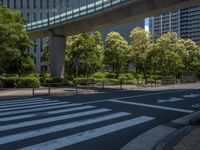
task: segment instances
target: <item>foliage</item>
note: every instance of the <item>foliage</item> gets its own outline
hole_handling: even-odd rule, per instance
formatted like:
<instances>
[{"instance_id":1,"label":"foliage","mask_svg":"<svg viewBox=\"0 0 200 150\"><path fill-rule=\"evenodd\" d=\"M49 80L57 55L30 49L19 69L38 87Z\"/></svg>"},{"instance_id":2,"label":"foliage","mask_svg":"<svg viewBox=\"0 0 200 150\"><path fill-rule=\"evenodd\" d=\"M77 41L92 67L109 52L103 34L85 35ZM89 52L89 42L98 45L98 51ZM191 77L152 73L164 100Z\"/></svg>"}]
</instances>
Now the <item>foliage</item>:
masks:
<instances>
[{"instance_id":1,"label":"foliage","mask_svg":"<svg viewBox=\"0 0 200 150\"><path fill-rule=\"evenodd\" d=\"M40 82L38 78L34 77L1 77L0 80L2 81L4 89L5 88L32 88L34 84L34 87L38 87L40 86Z\"/></svg>"},{"instance_id":2,"label":"foliage","mask_svg":"<svg viewBox=\"0 0 200 150\"><path fill-rule=\"evenodd\" d=\"M24 30L24 26L26 21L22 16L20 12L16 11L12 11L7 8L3 6L0 6L0 44L0 74L4 73L9 74L17 74L21 75L22 74L26 74L34 71L34 65L31 57L24 51L31 46L31 42L29 38L28 33Z\"/></svg>"},{"instance_id":3,"label":"foliage","mask_svg":"<svg viewBox=\"0 0 200 150\"><path fill-rule=\"evenodd\" d=\"M130 37L132 41L130 52L130 61L133 62L134 62L136 68L136 72L140 71L144 72L143 73L146 80L146 58L149 48L149 41L150 41L148 32L144 29L139 27L133 29L130 35Z\"/></svg>"},{"instance_id":4,"label":"foliage","mask_svg":"<svg viewBox=\"0 0 200 150\"><path fill-rule=\"evenodd\" d=\"M107 36L106 40L105 55L105 62L113 67L113 72L114 72L118 75L122 72L127 64L128 51L129 49L128 43L119 33L115 32L110 32Z\"/></svg>"},{"instance_id":5,"label":"foliage","mask_svg":"<svg viewBox=\"0 0 200 150\"><path fill-rule=\"evenodd\" d=\"M100 32L94 32L96 33L86 34L82 34L71 36L67 38L67 47L66 54L67 52L66 59L66 67L68 71L68 73L72 75L75 74L75 70L74 61L76 59L78 59L80 63L79 70L79 74L84 74L85 77L96 72L96 71L102 67L103 60L104 54L104 48L101 35Z\"/></svg>"}]
</instances>

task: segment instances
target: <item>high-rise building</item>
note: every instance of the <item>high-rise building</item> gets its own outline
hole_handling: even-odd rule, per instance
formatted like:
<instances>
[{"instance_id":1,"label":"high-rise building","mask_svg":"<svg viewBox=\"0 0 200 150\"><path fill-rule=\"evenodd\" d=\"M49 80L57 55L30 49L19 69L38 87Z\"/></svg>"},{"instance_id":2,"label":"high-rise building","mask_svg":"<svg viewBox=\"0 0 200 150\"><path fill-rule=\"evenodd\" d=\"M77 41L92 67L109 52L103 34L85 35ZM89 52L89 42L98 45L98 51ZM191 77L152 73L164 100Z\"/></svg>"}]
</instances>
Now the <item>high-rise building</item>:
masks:
<instances>
[{"instance_id":1,"label":"high-rise building","mask_svg":"<svg viewBox=\"0 0 200 150\"><path fill-rule=\"evenodd\" d=\"M39 20L45 19L56 15L68 10L74 9L89 4L99 0L0 0L0 3L7 6L7 7L11 9L20 10L25 18L27 18L27 23L29 22L33 22ZM141 20L143 21L132 22L121 25L119 25L115 27L102 30L103 40L105 40L107 33L113 31L119 32L125 39L129 40L130 31L135 27L137 26L144 27L144 20ZM47 42L47 38L43 38L45 39L33 39L35 43L38 43L35 46L27 50L29 53L33 54L34 58L34 62L36 65L36 72L41 72L41 70L43 70L41 66L41 52L45 43Z\"/></svg>"},{"instance_id":2,"label":"high-rise building","mask_svg":"<svg viewBox=\"0 0 200 150\"><path fill-rule=\"evenodd\" d=\"M187 39L191 39L197 43L200 44L200 6L195 6L189 8L178 10L177 11L168 13L162 14L159 16L155 16L150 18L149 21L149 29L150 31L154 36L156 38L168 32L175 32L182 38Z\"/></svg>"}]
</instances>

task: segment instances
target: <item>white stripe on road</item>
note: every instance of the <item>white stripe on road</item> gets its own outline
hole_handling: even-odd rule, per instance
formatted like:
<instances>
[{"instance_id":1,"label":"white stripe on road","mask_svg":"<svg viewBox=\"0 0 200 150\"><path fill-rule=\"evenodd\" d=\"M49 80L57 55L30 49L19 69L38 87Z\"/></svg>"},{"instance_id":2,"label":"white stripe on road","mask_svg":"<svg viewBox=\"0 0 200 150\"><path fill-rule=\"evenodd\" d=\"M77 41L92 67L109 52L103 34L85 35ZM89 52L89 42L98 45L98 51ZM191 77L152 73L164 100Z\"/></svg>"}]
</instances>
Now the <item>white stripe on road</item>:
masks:
<instances>
[{"instance_id":1,"label":"white stripe on road","mask_svg":"<svg viewBox=\"0 0 200 150\"><path fill-rule=\"evenodd\" d=\"M16 107L14 108L19 107L32 105L31 106L38 104L42 104L52 103L55 102L53 103L58 102L60 101L56 100L52 100L50 101L41 101L26 103L20 104L16 104L8 105L0 106L0 111L2 109Z\"/></svg>"},{"instance_id":2,"label":"white stripe on road","mask_svg":"<svg viewBox=\"0 0 200 150\"><path fill-rule=\"evenodd\" d=\"M43 149L53 150L58 149L72 145L77 143L82 142L98 137L112 133L130 127L141 124L145 122L153 120L154 118L146 116L140 116L142 117L135 118L125 121L113 124L95 129L69 136L68 136L61 138L38 144L23 148L20 150L45 150Z\"/></svg>"},{"instance_id":3,"label":"white stripe on road","mask_svg":"<svg viewBox=\"0 0 200 150\"><path fill-rule=\"evenodd\" d=\"M40 97L36 98L30 98L24 99L12 100L0 101L0 104L9 103L21 102L25 101L34 100L39 100L43 98L38 98Z\"/></svg>"},{"instance_id":4,"label":"white stripe on road","mask_svg":"<svg viewBox=\"0 0 200 150\"><path fill-rule=\"evenodd\" d=\"M31 106L25 106L14 108L10 108L0 109L0 113L3 112L7 111L11 111L25 109L37 108L40 107L51 106L58 105L67 104L70 102L54 102L56 103L52 103L48 104L50 103L46 104L42 104Z\"/></svg>"},{"instance_id":5,"label":"white stripe on road","mask_svg":"<svg viewBox=\"0 0 200 150\"><path fill-rule=\"evenodd\" d=\"M117 103L126 104L139 106L152 108L161 109L167 110L180 112L187 113L191 113L195 112L192 110L188 110L176 108L167 107L155 105L153 105L141 103L130 102L117 100L113 99L114 100L110 100L108 101Z\"/></svg>"},{"instance_id":6,"label":"white stripe on road","mask_svg":"<svg viewBox=\"0 0 200 150\"><path fill-rule=\"evenodd\" d=\"M0 102L0 106L7 106L21 104L27 104L36 102L40 102L53 101L49 99L37 99L39 100L35 100L33 101L31 100L19 102L13 102L5 103L1 104ZM57 101L58 101L58 100L57 99Z\"/></svg>"},{"instance_id":7,"label":"white stripe on road","mask_svg":"<svg viewBox=\"0 0 200 150\"><path fill-rule=\"evenodd\" d=\"M75 103L73 104L67 104L54 106L41 108L37 108L25 110L19 110L15 111L7 112L0 113L0 118L2 118L3 116L3 118L7 115L15 115L23 113L31 113L39 111L42 111L54 109L58 109L70 107L75 106L79 106L83 104Z\"/></svg>"},{"instance_id":8,"label":"white stripe on road","mask_svg":"<svg viewBox=\"0 0 200 150\"><path fill-rule=\"evenodd\" d=\"M94 110L82 112L71 114L59 116L57 116L49 118L41 119L30 121L22 122L13 124L5 125L0 126L0 131L5 131L9 130L14 129L25 127L37 125L39 125L52 122L60 121L62 120L75 118L85 116L101 113L111 111L110 109L98 109Z\"/></svg>"},{"instance_id":9,"label":"white stripe on road","mask_svg":"<svg viewBox=\"0 0 200 150\"><path fill-rule=\"evenodd\" d=\"M125 116L130 115L129 113L121 112L122 113L117 113L108 115L100 116L102 117L97 117L85 120L82 120L74 122L67 123L59 125L57 125L50 127L39 129L31 131L20 133L12 135L1 137L0 138L0 144L4 144L12 142L15 142L21 140L35 137L51 133L55 133L57 132L66 130L71 129L78 127L84 126L100 122L117 118Z\"/></svg>"},{"instance_id":10,"label":"white stripe on road","mask_svg":"<svg viewBox=\"0 0 200 150\"><path fill-rule=\"evenodd\" d=\"M61 110L49 111L43 113L45 114L41 113L32 114L17 116L11 117L1 118L0 121L12 121L22 119L30 118L38 116L45 116L55 114L64 113L74 111L88 109L95 108L95 106L81 106L83 107L78 107L65 109Z\"/></svg>"}]
</instances>

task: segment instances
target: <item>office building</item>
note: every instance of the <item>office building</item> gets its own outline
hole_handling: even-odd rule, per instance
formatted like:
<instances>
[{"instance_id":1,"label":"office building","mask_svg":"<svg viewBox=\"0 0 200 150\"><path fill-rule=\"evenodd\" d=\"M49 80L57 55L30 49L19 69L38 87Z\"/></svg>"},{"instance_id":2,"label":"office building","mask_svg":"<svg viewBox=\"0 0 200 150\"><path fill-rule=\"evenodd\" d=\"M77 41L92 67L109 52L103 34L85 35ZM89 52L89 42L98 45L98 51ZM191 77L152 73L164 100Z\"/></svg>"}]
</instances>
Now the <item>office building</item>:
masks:
<instances>
[{"instance_id":1,"label":"office building","mask_svg":"<svg viewBox=\"0 0 200 150\"><path fill-rule=\"evenodd\" d=\"M162 14L159 16L155 16L150 18L149 21L149 27L150 31L154 36L156 39L165 33L170 32L175 32L182 38L187 39L191 39L197 43L200 44L200 6L194 6L196 7L192 7L184 9L179 10L175 12L173 12Z\"/></svg>"}]
</instances>

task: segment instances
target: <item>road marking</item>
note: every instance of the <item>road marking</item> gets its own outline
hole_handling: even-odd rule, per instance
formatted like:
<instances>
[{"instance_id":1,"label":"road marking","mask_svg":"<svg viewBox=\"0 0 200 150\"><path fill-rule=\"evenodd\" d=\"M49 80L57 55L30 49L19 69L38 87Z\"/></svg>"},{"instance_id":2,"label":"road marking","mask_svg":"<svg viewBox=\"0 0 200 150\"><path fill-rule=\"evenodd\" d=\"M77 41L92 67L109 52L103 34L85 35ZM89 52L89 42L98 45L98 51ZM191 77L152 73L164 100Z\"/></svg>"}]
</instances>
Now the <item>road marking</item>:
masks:
<instances>
[{"instance_id":1,"label":"road marking","mask_svg":"<svg viewBox=\"0 0 200 150\"><path fill-rule=\"evenodd\" d=\"M180 98L172 97L168 99L163 100L165 99L161 99L157 100L157 103L161 103L172 102L170 103L174 102L186 100L184 98Z\"/></svg>"},{"instance_id":2,"label":"road marking","mask_svg":"<svg viewBox=\"0 0 200 150\"><path fill-rule=\"evenodd\" d=\"M38 104L44 104L51 103L60 102L57 100L52 100L50 101L39 101L27 103L19 104L6 105L0 106L0 111L2 109L16 107L28 106L31 105L32 106Z\"/></svg>"},{"instance_id":3,"label":"road marking","mask_svg":"<svg viewBox=\"0 0 200 150\"><path fill-rule=\"evenodd\" d=\"M0 103L0 106L7 106L21 104L27 104L35 102L40 102L53 101L49 99L39 99L37 100L31 101L31 100L19 102L10 102L4 103ZM58 101L58 100L57 99L57 101Z\"/></svg>"},{"instance_id":4,"label":"road marking","mask_svg":"<svg viewBox=\"0 0 200 150\"><path fill-rule=\"evenodd\" d=\"M120 100L132 98L135 98L149 96L158 95L170 93L174 93L178 91L186 91L184 90L175 90L171 91L167 91L163 92L152 93L137 95L122 97L117 97L113 98L105 99L94 101L81 103L82 105L89 104L99 103L109 101L115 99L116 100Z\"/></svg>"},{"instance_id":5,"label":"road marking","mask_svg":"<svg viewBox=\"0 0 200 150\"><path fill-rule=\"evenodd\" d=\"M41 100L43 98L38 98L40 97L36 98L30 98L24 99L12 100L0 101L0 104L6 103L10 103L21 102L26 101L37 100Z\"/></svg>"},{"instance_id":6,"label":"road marking","mask_svg":"<svg viewBox=\"0 0 200 150\"><path fill-rule=\"evenodd\" d=\"M0 114L0 118L3 117L3 118L7 115L15 115L23 113L31 113L39 111L42 111L54 109L58 109L70 107L75 106L79 106L83 104L75 103L73 104L65 104L56 106L46 107L42 108L44 107L40 108L36 108L25 110L20 110L8 112L1 112Z\"/></svg>"},{"instance_id":7,"label":"road marking","mask_svg":"<svg viewBox=\"0 0 200 150\"><path fill-rule=\"evenodd\" d=\"M196 104L193 104L192 107L195 108L200 108L200 103Z\"/></svg>"},{"instance_id":8,"label":"road marking","mask_svg":"<svg viewBox=\"0 0 200 150\"><path fill-rule=\"evenodd\" d=\"M79 127L96 123L108 120L110 120L121 117L125 116L130 115L129 113L121 112L120 113L116 113L108 115L106 115L99 117L92 118L90 119L77 121L63 124L59 125L57 125L45 128L34 130L26 132L24 132L12 135L1 137L0 138L0 144L4 144L12 142L14 142L25 139L30 138L31 138L47 134L51 133L55 133L57 132L66 130L74 128Z\"/></svg>"},{"instance_id":9,"label":"road marking","mask_svg":"<svg viewBox=\"0 0 200 150\"><path fill-rule=\"evenodd\" d=\"M193 98L200 97L200 94L190 94L188 95L184 95L181 97L188 98Z\"/></svg>"},{"instance_id":10,"label":"road marking","mask_svg":"<svg viewBox=\"0 0 200 150\"><path fill-rule=\"evenodd\" d=\"M61 110L49 111L42 113L30 114L26 115L22 115L18 116L10 117L1 118L0 121L12 121L22 119L30 118L38 116L45 116L55 114L64 113L74 111L88 109L95 108L95 106L84 106L80 107L77 107L65 109Z\"/></svg>"},{"instance_id":11,"label":"road marking","mask_svg":"<svg viewBox=\"0 0 200 150\"><path fill-rule=\"evenodd\" d=\"M113 99L114 100L110 100L110 102L112 102L126 104L139 106L152 108L161 109L167 110L181 112L188 113L192 113L195 111L191 110L188 110L176 108L167 107L154 105L147 104L141 103L129 102L125 101L121 101Z\"/></svg>"},{"instance_id":12,"label":"road marking","mask_svg":"<svg viewBox=\"0 0 200 150\"><path fill-rule=\"evenodd\" d=\"M143 116L135 118L129 120L113 124L102 127L84 132L69 136L53 140L47 142L41 143L27 147L20 149L23 150L40 150L44 149L53 150L69 146L73 144L74 144L92 139L98 137L112 133L130 127L141 124L145 122L153 120L154 118L146 116Z\"/></svg>"},{"instance_id":13,"label":"road marking","mask_svg":"<svg viewBox=\"0 0 200 150\"><path fill-rule=\"evenodd\" d=\"M0 109L0 113L6 111L11 111L23 109L28 109L42 107L49 106L60 105L65 104L69 104L69 102L53 102L55 103L42 104L31 106L25 106L14 108L10 108Z\"/></svg>"},{"instance_id":14,"label":"road marking","mask_svg":"<svg viewBox=\"0 0 200 150\"><path fill-rule=\"evenodd\" d=\"M47 123L59 121L69 119L85 116L101 113L112 111L109 109L95 109L97 110L93 110L82 112L81 112L70 114L58 116L53 117L49 118L35 120L23 122L13 124L5 125L0 126L0 131L5 131L9 130L14 129L25 127L37 125L45 124Z\"/></svg>"}]
</instances>

